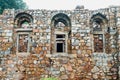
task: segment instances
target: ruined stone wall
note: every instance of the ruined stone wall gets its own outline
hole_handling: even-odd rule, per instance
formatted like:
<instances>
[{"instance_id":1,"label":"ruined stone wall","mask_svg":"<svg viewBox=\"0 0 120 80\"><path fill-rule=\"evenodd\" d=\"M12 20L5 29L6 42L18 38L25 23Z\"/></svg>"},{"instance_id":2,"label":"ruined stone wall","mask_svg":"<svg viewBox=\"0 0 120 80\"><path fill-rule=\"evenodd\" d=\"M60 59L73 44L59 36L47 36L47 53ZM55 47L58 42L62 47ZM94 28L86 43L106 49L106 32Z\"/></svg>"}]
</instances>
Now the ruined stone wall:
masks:
<instances>
[{"instance_id":1,"label":"ruined stone wall","mask_svg":"<svg viewBox=\"0 0 120 80\"><path fill-rule=\"evenodd\" d=\"M120 14L120 7L113 6L108 8L95 10L94 11L86 9L82 6L73 10L52 10L54 11L48 10L5 10L1 16L0 14L0 79L6 80L7 79L15 80L19 79L26 80L38 80L45 77L55 77L61 80L89 80L93 79L97 80L110 79L114 80L119 79L119 43L119 36L120 30L119 32Z\"/></svg>"}]
</instances>

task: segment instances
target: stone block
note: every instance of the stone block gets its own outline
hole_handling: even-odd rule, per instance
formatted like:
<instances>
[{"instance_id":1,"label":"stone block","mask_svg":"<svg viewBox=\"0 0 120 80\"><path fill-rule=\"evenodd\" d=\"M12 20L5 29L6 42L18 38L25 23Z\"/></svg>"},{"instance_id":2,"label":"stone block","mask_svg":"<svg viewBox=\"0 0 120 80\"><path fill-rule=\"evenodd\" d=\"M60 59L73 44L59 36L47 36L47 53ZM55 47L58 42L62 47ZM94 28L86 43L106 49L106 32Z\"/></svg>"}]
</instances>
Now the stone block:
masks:
<instances>
[{"instance_id":1,"label":"stone block","mask_svg":"<svg viewBox=\"0 0 120 80\"><path fill-rule=\"evenodd\" d=\"M68 78L68 76L66 75L61 75L60 79L61 78L63 80L67 80Z\"/></svg>"}]
</instances>

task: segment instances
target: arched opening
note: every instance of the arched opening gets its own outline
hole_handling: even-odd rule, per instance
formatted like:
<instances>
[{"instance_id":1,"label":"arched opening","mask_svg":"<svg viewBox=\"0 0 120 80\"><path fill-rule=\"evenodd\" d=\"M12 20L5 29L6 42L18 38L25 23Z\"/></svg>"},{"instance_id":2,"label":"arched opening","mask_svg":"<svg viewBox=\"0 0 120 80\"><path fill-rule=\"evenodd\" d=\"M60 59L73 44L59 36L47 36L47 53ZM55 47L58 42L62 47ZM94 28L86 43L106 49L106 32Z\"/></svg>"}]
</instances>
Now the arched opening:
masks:
<instances>
[{"instance_id":1,"label":"arched opening","mask_svg":"<svg viewBox=\"0 0 120 80\"><path fill-rule=\"evenodd\" d=\"M55 41L53 42L54 44L53 43L54 47L52 47L52 53L69 53L70 51L70 43L71 45L69 37L71 34L70 35L71 29L71 20L70 19L66 14L62 13L59 13L54 16L53 17L51 21L52 30L54 30L54 32L51 32L53 37L52 36L52 41Z\"/></svg>"},{"instance_id":2,"label":"arched opening","mask_svg":"<svg viewBox=\"0 0 120 80\"><path fill-rule=\"evenodd\" d=\"M19 28L25 27L30 27L27 25L29 25L33 22L33 18L30 14L26 13L22 12L24 13L20 13L16 15L14 21L15 25ZM26 23L26 26L25 25ZM24 25L24 26L23 27L23 25Z\"/></svg>"},{"instance_id":3,"label":"arched opening","mask_svg":"<svg viewBox=\"0 0 120 80\"><path fill-rule=\"evenodd\" d=\"M23 52L23 55L30 52L30 35L32 31L32 28L30 27L33 21L33 17L29 14L24 12L20 13L19 13L15 16L14 21L14 22L16 29L15 27L16 35L15 33L16 41L16 46L17 50L16 48L16 53L19 54L20 52L20 56Z\"/></svg>"},{"instance_id":4,"label":"arched opening","mask_svg":"<svg viewBox=\"0 0 120 80\"><path fill-rule=\"evenodd\" d=\"M94 52L100 53L106 51L104 50L105 44L104 45L105 41L105 32L104 32L106 28L105 23L106 25L108 21L106 17L107 16L105 16L100 13L98 13L92 16L90 21L91 23L91 28L93 29L90 29L94 31L92 31L93 33L93 39L94 43L93 41L94 45L93 43L94 47Z\"/></svg>"},{"instance_id":5,"label":"arched opening","mask_svg":"<svg viewBox=\"0 0 120 80\"><path fill-rule=\"evenodd\" d=\"M104 24L108 23L108 21L106 17L107 16L105 16L100 13L98 13L92 16L90 21L92 25L93 31L102 31L104 28L105 30L105 28Z\"/></svg>"},{"instance_id":6,"label":"arched opening","mask_svg":"<svg viewBox=\"0 0 120 80\"><path fill-rule=\"evenodd\" d=\"M59 22L63 23L65 26L70 27L71 27L71 20L70 19L66 14L62 13L59 13L54 16L53 17L51 21L52 26L56 26Z\"/></svg>"}]
</instances>

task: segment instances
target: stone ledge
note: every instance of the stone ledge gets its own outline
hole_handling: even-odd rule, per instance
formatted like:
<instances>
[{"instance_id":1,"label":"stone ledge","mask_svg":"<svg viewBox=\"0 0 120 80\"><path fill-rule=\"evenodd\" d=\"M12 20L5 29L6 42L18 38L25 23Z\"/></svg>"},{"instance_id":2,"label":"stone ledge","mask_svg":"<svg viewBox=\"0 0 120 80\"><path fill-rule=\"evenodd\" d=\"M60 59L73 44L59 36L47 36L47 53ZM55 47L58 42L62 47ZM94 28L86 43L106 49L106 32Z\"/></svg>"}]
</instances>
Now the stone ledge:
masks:
<instances>
[{"instance_id":1,"label":"stone ledge","mask_svg":"<svg viewBox=\"0 0 120 80\"><path fill-rule=\"evenodd\" d=\"M59 57L63 57L76 58L77 56L77 54L73 54L63 53L55 53L51 54L46 54L46 57L54 57L55 58Z\"/></svg>"},{"instance_id":2,"label":"stone ledge","mask_svg":"<svg viewBox=\"0 0 120 80\"><path fill-rule=\"evenodd\" d=\"M23 29L25 28L21 29L22 28L18 29L15 29L16 32L32 32L34 30L30 28Z\"/></svg>"}]
</instances>

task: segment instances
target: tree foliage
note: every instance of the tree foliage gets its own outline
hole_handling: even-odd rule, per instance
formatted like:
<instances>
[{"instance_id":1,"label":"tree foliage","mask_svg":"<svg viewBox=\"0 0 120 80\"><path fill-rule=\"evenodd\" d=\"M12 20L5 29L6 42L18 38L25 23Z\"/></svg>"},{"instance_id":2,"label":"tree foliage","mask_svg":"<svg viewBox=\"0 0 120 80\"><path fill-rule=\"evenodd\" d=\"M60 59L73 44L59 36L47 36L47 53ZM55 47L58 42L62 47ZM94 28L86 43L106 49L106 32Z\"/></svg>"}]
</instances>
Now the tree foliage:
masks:
<instances>
[{"instance_id":1,"label":"tree foliage","mask_svg":"<svg viewBox=\"0 0 120 80\"><path fill-rule=\"evenodd\" d=\"M27 7L25 2L22 1L24 0L0 0L0 15L2 13L4 9L26 9Z\"/></svg>"}]
</instances>

